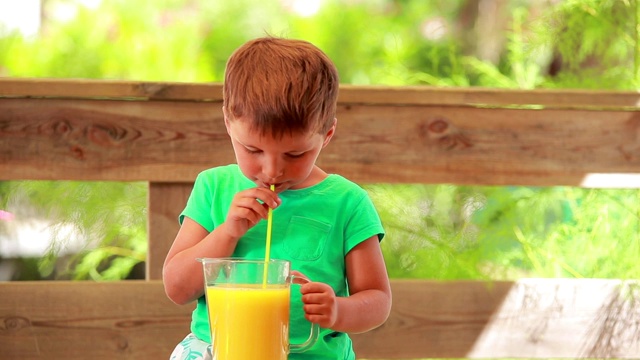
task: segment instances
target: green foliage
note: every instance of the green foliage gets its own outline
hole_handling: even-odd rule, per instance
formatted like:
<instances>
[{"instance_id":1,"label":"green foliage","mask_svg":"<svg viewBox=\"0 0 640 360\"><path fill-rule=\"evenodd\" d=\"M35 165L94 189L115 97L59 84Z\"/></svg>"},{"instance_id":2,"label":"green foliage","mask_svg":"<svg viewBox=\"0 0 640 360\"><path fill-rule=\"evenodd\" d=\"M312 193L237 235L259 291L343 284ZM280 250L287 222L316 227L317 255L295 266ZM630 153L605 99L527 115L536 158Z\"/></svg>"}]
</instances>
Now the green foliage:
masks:
<instances>
[{"instance_id":1,"label":"green foliage","mask_svg":"<svg viewBox=\"0 0 640 360\"><path fill-rule=\"evenodd\" d=\"M636 0L569 0L560 2L543 16L533 29L536 38L531 42L538 47L553 43L553 50L563 69L557 76L546 79L545 87L596 89L638 89L640 85L640 46L638 20L640 16L640 2Z\"/></svg>"},{"instance_id":2,"label":"green foliage","mask_svg":"<svg viewBox=\"0 0 640 360\"><path fill-rule=\"evenodd\" d=\"M367 188L381 212L390 241L382 242L391 277L403 277L444 279L511 279L523 277L628 278L639 278L640 264L636 261L640 253L640 192L636 190L612 190L563 187L534 188L528 187L474 187L443 185L372 185Z\"/></svg>"},{"instance_id":3,"label":"green foliage","mask_svg":"<svg viewBox=\"0 0 640 360\"><path fill-rule=\"evenodd\" d=\"M72 21L57 20L52 9L61 4L72 4L72 0L48 0L41 35L28 40L15 33L0 33L0 76L114 79L197 82L222 81L226 60L233 50L248 39L267 34L307 39L320 47L335 61L344 84L471 86L510 88L571 88L637 90L640 86L640 0L569 0L553 2L534 0L512 0L502 3L501 13L510 14L503 36L504 43L492 61L477 55L485 40L474 28L473 0L387 0L365 1L325 0L317 14L307 17L292 12L286 1L272 0L203 1L173 0L143 1L103 0L98 10L81 7ZM380 211L388 233L382 244L391 276L448 279L539 277L610 277L637 278L640 273L635 259L640 255L640 193L636 190L598 190L571 188L475 187L444 185L368 185L369 190ZM69 224L76 228L75 236L95 240L61 269L57 255L70 240L62 229L48 254L38 262L42 277L55 273L67 279L112 279L126 277L132 267L144 261L146 253L146 186L142 184L59 182L0 182L0 208L18 207L35 212L29 215L49 219L60 229Z\"/></svg>"},{"instance_id":4,"label":"green foliage","mask_svg":"<svg viewBox=\"0 0 640 360\"><path fill-rule=\"evenodd\" d=\"M513 27L511 32L508 34L504 62L507 66L504 68L499 67L487 61L483 61L477 58L468 56L463 58L464 65L468 70L470 76L476 79L476 85L489 87L531 89L539 87L543 79L543 68L533 52L528 47L524 37L523 22L528 14L528 10L524 8L518 8L514 10L512 23Z\"/></svg>"},{"instance_id":5,"label":"green foliage","mask_svg":"<svg viewBox=\"0 0 640 360\"><path fill-rule=\"evenodd\" d=\"M55 270L57 278L108 280L125 278L135 265L145 260L147 251L146 238L147 210L146 211L147 186L143 183L45 181L3 182L3 193L11 195L4 197L2 206L17 209L19 217L47 219L53 221L51 227L54 237L51 247L39 264L40 277L50 277ZM78 243L78 239L85 241L86 247L68 261L61 264L57 255L72 243ZM70 226L74 231L65 231Z\"/></svg>"}]
</instances>

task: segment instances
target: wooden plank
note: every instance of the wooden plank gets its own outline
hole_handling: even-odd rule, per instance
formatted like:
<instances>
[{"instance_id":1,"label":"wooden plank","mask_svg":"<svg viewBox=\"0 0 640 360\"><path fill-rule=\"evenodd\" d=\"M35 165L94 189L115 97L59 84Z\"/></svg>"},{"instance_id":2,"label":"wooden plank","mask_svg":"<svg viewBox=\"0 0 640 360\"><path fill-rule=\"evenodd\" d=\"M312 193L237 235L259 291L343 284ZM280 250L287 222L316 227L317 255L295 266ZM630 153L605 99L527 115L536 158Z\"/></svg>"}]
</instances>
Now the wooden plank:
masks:
<instances>
[{"instance_id":1,"label":"wooden plank","mask_svg":"<svg viewBox=\"0 0 640 360\"><path fill-rule=\"evenodd\" d=\"M594 174L621 174L635 177L629 187L640 187L640 111L631 111L558 109L552 110L500 109L442 106L350 105L339 107L338 133L319 159L319 165L329 172L338 173L360 183L390 182L394 183L448 183L482 185L528 185L541 186L564 185L582 186L587 176ZM191 182L202 169L236 161L224 127L220 103L37 99L0 99L0 179L102 180L173 182ZM615 183L605 182L604 187L618 187Z\"/></svg>"},{"instance_id":2,"label":"wooden plank","mask_svg":"<svg viewBox=\"0 0 640 360\"><path fill-rule=\"evenodd\" d=\"M638 109L640 105L640 94L632 92L616 91L600 91L569 89L539 89L531 90L486 88L476 87L464 88L448 87L408 86L397 87L341 85L340 90L339 103L343 105L354 104L393 105L407 105L466 106L498 108L524 106L532 106L532 109L551 109L555 108L564 109L572 108L593 109Z\"/></svg>"},{"instance_id":3,"label":"wooden plank","mask_svg":"<svg viewBox=\"0 0 640 360\"><path fill-rule=\"evenodd\" d=\"M193 181L199 171L209 166L232 162L235 160L222 119L221 105L215 106L207 103L124 101L25 99L2 99L0 103L0 172L2 179L108 180L137 181Z\"/></svg>"},{"instance_id":4,"label":"wooden plank","mask_svg":"<svg viewBox=\"0 0 640 360\"><path fill-rule=\"evenodd\" d=\"M192 183L152 183L149 184L149 197L148 214L149 218L148 235L148 251L146 265L146 276L147 280L161 280L163 264L167 254L179 229L178 216L182 211L191 192L193 185Z\"/></svg>"},{"instance_id":5,"label":"wooden plank","mask_svg":"<svg viewBox=\"0 0 640 360\"><path fill-rule=\"evenodd\" d=\"M165 82L141 82L106 80L68 79L55 79L37 78L33 79L4 78L0 80L0 98L65 98L88 99L153 100L181 100L204 101L222 101L222 87L218 84Z\"/></svg>"},{"instance_id":6,"label":"wooden plank","mask_svg":"<svg viewBox=\"0 0 640 360\"><path fill-rule=\"evenodd\" d=\"M502 107L517 105L537 105L549 108L631 108L636 109L640 107L640 96L637 92L625 91L603 91L568 89L538 89L532 90L484 88L475 87L467 88L450 88L423 86L405 86L401 87L381 86L358 86L341 84L339 102L344 105L351 104L359 104L456 105ZM218 102L222 100L222 83L193 83L68 79L24 78L0 78L0 98L31 98L35 97L88 99L92 98L107 99L172 100L211 101Z\"/></svg>"},{"instance_id":7,"label":"wooden plank","mask_svg":"<svg viewBox=\"0 0 640 360\"><path fill-rule=\"evenodd\" d=\"M625 282L613 280L528 279L515 282L486 282L466 281L440 282L420 280L392 280L393 304L391 316L383 326L370 332L352 336L358 359L480 358L640 358L640 330L637 325L640 320L640 285L636 281ZM166 358L176 344L189 330L191 306L178 306L166 299L161 281L122 281L118 282L0 282L0 358L51 359L81 359L94 358L117 359L153 359Z\"/></svg>"},{"instance_id":8,"label":"wooden plank","mask_svg":"<svg viewBox=\"0 0 640 360\"><path fill-rule=\"evenodd\" d=\"M165 294L161 282L121 281L104 283L86 282L14 282L0 283L0 358L7 359L167 359L173 348L189 331L191 312L194 306L178 306L169 301Z\"/></svg>"},{"instance_id":9,"label":"wooden plank","mask_svg":"<svg viewBox=\"0 0 640 360\"><path fill-rule=\"evenodd\" d=\"M493 316L467 356L471 358L513 358L521 355L545 358L585 358L602 359L617 358L636 359L640 358L640 285L636 280L629 281L598 279L520 279L512 288L498 311Z\"/></svg>"},{"instance_id":10,"label":"wooden plank","mask_svg":"<svg viewBox=\"0 0 640 360\"><path fill-rule=\"evenodd\" d=\"M612 92L360 87L341 86L338 135L319 160L322 167L360 182L410 182L491 185L585 185L586 179L595 174L628 176L631 187L640 187L640 113L637 93ZM235 161L222 123L220 85L82 81L0 79L0 179L42 179L151 181L150 198L148 279L160 279L162 261L178 228L175 219L190 189L189 184L202 169ZM390 321L375 331L353 337L360 356L372 359L443 357L596 357L639 358L638 287L613 280L527 280L511 283L393 281L394 303ZM160 281L134 282L103 283L0 283L0 357L17 358L163 358L188 330L190 307L178 307L166 299Z\"/></svg>"},{"instance_id":11,"label":"wooden plank","mask_svg":"<svg viewBox=\"0 0 640 360\"><path fill-rule=\"evenodd\" d=\"M368 333L353 336L354 346L360 359L466 358L623 358L636 359L640 357L640 301L640 290L636 281L625 283L618 280L527 279L516 282L499 282L489 283L469 281L444 282L392 280L393 299L392 314L383 326Z\"/></svg>"},{"instance_id":12,"label":"wooden plank","mask_svg":"<svg viewBox=\"0 0 640 360\"><path fill-rule=\"evenodd\" d=\"M394 280L392 284L393 300L391 316L383 326L368 333L353 335L354 348L359 358L370 359L464 358L481 335L484 328L510 291L513 282L497 282L490 285L486 283L470 281L450 282L438 282L418 280Z\"/></svg>"},{"instance_id":13,"label":"wooden plank","mask_svg":"<svg viewBox=\"0 0 640 360\"><path fill-rule=\"evenodd\" d=\"M640 172L640 112L612 111L491 109L455 107L382 106L352 106L341 110L335 139L322 154L319 163L325 170L342 174L363 183L380 182L450 183L484 185L570 185L581 186L586 175L593 173L615 173L636 174Z\"/></svg>"}]
</instances>

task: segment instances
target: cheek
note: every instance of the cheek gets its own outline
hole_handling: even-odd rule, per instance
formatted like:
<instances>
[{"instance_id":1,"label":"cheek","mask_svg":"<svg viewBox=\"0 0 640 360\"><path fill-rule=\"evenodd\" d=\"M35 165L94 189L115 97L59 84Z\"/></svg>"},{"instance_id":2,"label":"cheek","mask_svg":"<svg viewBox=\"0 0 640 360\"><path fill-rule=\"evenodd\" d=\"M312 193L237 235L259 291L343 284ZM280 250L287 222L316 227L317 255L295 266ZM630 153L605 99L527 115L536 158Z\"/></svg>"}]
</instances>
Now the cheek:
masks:
<instances>
[{"instance_id":1,"label":"cheek","mask_svg":"<svg viewBox=\"0 0 640 360\"><path fill-rule=\"evenodd\" d=\"M259 166L250 154L244 153L240 151L236 151L236 160L238 165L244 174L247 175L255 174L259 170Z\"/></svg>"},{"instance_id":2,"label":"cheek","mask_svg":"<svg viewBox=\"0 0 640 360\"><path fill-rule=\"evenodd\" d=\"M306 177L312 170L315 163L315 157L311 157L304 160L291 163L287 170L290 175L294 177Z\"/></svg>"}]
</instances>

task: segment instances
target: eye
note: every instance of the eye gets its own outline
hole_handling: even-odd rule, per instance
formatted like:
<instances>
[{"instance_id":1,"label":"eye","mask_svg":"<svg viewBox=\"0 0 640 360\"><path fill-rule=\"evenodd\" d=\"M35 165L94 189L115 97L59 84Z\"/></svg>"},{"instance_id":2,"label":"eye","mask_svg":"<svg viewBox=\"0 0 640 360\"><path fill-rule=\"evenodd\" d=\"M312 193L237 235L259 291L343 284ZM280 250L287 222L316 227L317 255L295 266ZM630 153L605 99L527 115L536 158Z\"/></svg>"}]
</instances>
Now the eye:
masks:
<instances>
[{"instance_id":1,"label":"eye","mask_svg":"<svg viewBox=\"0 0 640 360\"><path fill-rule=\"evenodd\" d=\"M244 148L247 153L252 154L257 154L261 152L261 150L248 148L244 147L246 148Z\"/></svg>"},{"instance_id":2,"label":"eye","mask_svg":"<svg viewBox=\"0 0 640 360\"><path fill-rule=\"evenodd\" d=\"M290 158L300 158L304 156L306 154L304 153L287 153L286 156Z\"/></svg>"}]
</instances>

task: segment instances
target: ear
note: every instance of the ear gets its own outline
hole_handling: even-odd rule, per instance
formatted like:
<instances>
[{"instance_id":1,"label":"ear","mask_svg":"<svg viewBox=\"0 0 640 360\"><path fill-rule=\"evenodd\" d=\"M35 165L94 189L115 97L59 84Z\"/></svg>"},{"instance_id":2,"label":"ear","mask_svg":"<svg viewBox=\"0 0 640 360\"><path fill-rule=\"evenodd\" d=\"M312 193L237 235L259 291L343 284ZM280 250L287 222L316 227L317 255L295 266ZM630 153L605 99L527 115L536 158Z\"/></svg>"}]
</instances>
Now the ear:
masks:
<instances>
[{"instance_id":1,"label":"ear","mask_svg":"<svg viewBox=\"0 0 640 360\"><path fill-rule=\"evenodd\" d=\"M322 148L326 147L329 143L335 133L337 124L337 118L334 118L334 120L333 124L330 129L329 129L325 135L325 138L323 142Z\"/></svg>"},{"instance_id":2,"label":"ear","mask_svg":"<svg viewBox=\"0 0 640 360\"><path fill-rule=\"evenodd\" d=\"M230 135L230 127L229 118L227 110L225 106L222 107L223 113L225 126L228 134Z\"/></svg>"}]
</instances>

